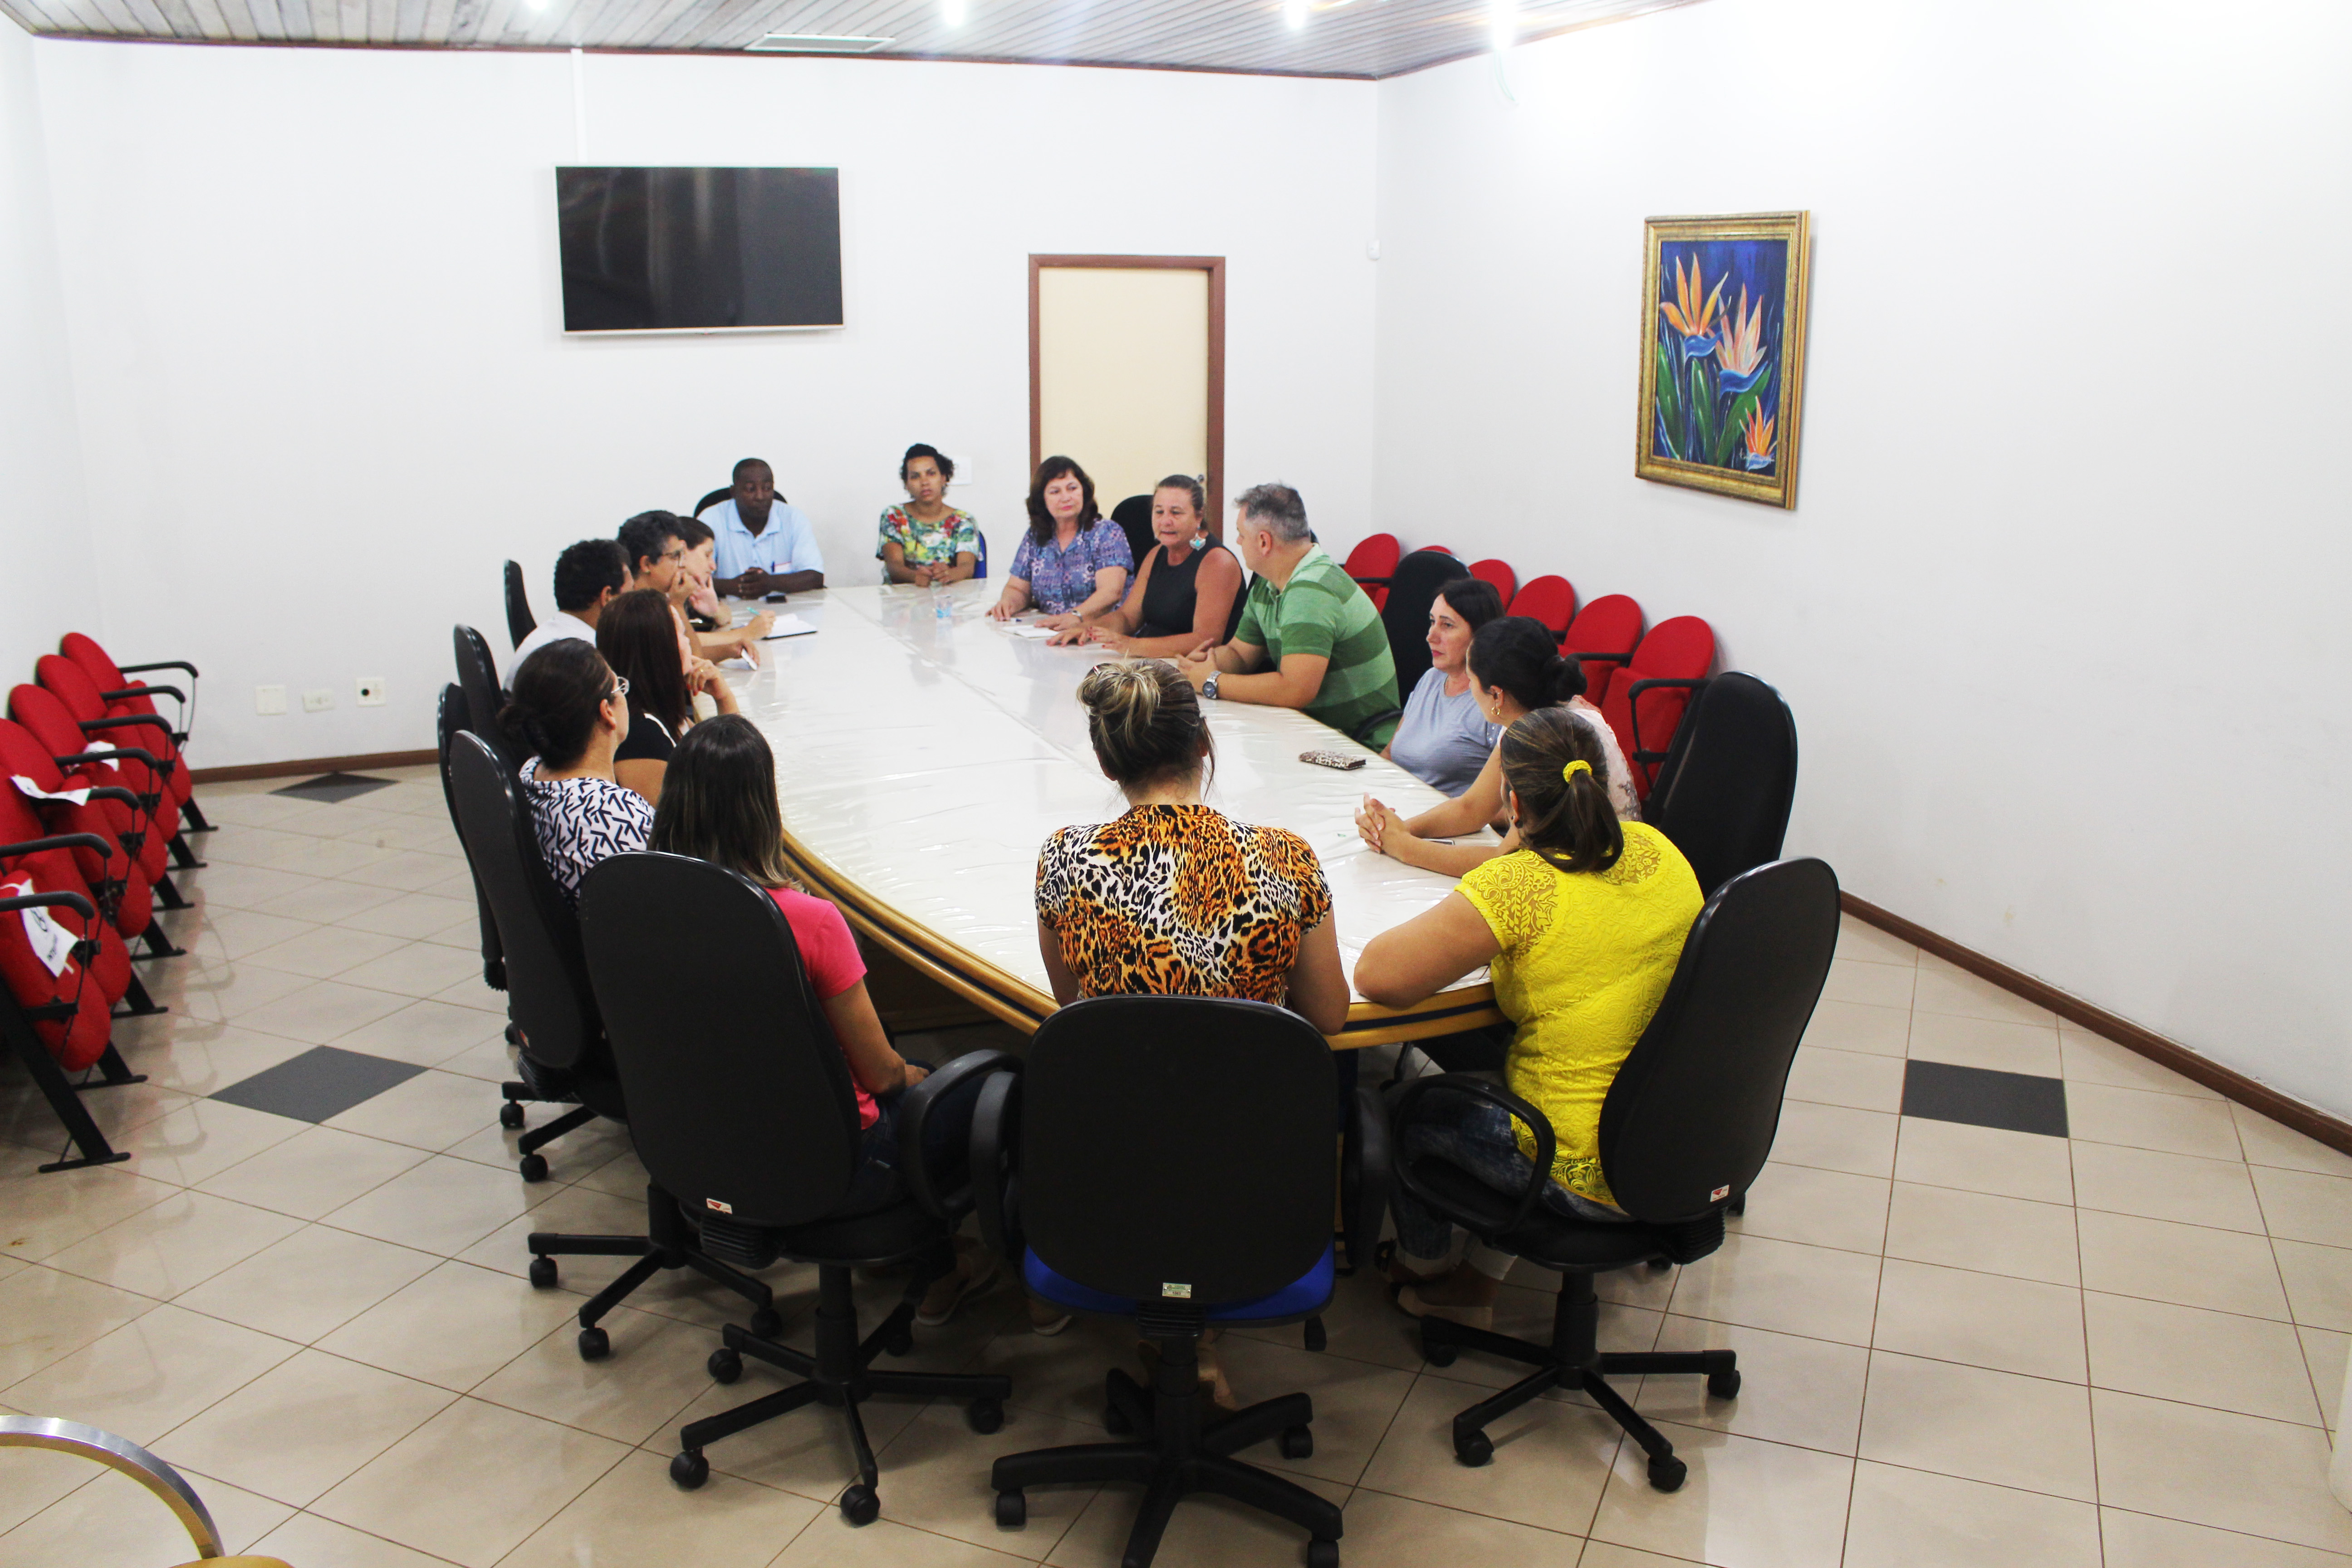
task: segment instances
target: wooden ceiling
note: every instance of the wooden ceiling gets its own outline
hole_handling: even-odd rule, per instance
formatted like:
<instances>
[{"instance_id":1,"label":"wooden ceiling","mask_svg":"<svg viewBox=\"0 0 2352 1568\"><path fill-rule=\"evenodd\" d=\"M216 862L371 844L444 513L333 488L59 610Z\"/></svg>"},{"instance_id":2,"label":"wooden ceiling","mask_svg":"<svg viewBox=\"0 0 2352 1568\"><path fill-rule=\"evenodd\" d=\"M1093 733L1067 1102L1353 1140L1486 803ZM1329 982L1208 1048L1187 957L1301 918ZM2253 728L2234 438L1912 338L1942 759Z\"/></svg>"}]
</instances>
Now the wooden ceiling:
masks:
<instances>
[{"instance_id":1,"label":"wooden ceiling","mask_svg":"<svg viewBox=\"0 0 2352 1568\"><path fill-rule=\"evenodd\" d=\"M0 9L35 34L99 38L470 48L570 48L739 53L773 33L890 39L869 53L884 58L1119 65L1379 79L1489 48L1495 14L1487 0L0 0ZM1517 0L1514 9L1520 41L1691 1L1687 0Z\"/></svg>"}]
</instances>

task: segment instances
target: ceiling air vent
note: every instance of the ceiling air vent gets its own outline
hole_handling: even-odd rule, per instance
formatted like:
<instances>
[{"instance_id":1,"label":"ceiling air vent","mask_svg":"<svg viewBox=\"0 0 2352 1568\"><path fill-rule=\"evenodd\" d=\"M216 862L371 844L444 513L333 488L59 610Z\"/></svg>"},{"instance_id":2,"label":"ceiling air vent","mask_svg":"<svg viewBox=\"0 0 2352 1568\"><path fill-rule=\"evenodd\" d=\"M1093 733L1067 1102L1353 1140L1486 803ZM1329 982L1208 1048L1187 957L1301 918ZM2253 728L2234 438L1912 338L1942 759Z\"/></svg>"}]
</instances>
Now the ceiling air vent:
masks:
<instances>
[{"instance_id":1,"label":"ceiling air vent","mask_svg":"<svg viewBox=\"0 0 2352 1568\"><path fill-rule=\"evenodd\" d=\"M863 54L885 48L897 40L889 37L844 35L772 33L744 47L750 51L810 54Z\"/></svg>"}]
</instances>

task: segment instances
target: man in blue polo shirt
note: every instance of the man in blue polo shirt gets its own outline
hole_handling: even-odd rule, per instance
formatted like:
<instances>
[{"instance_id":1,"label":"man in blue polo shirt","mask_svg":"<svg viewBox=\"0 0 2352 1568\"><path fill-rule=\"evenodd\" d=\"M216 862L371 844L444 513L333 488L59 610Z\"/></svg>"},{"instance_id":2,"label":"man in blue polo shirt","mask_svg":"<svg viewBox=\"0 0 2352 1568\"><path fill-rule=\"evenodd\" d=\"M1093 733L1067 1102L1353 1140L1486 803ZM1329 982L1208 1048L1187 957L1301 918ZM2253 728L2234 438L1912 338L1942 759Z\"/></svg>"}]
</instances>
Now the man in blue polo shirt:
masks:
<instances>
[{"instance_id":1,"label":"man in blue polo shirt","mask_svg":"<svg viewBox=\"0 0 2352 1568\"><path fill-rule=\"evenodd\" d=\"M772 468L760 458L746 458L734 466L730 497L698 514L714 531L714 586L720 595L753 599L770 593L813 590L824 587L824 563L810 521L798 509L777 500Z\"/></svg>"}]
</instances>

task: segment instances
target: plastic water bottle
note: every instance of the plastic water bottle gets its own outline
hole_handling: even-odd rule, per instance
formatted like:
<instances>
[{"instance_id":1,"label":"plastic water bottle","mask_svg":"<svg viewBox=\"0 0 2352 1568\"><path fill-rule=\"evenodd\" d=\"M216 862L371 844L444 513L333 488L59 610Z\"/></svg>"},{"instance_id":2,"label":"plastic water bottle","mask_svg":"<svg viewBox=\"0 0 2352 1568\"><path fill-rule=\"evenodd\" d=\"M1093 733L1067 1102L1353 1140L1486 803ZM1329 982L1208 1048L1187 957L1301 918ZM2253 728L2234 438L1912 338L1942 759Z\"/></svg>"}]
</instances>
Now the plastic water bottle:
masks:
<instances>
[{"instance_id":1,"label":"plastic water bottle","mask_svg":"<svg viewBox=\"0 0 2352 1568\"><path fill-rule=\"evenodd\" d=\"M934 581L930 585L930 590L935 623L943 627L953 624L953 600L943 584Z\"/></svg>"}]
</instances>

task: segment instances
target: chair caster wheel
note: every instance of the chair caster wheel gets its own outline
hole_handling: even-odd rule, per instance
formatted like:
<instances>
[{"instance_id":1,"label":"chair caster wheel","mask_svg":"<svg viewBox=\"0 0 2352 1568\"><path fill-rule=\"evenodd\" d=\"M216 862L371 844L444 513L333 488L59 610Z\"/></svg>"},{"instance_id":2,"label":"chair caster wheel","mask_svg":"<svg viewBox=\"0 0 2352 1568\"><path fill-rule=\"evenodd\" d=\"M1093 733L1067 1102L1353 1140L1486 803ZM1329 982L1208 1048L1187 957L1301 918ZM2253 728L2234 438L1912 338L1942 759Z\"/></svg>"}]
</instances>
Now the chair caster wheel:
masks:
<instances>
[{"instance_id":1,"label":"chair caster wheel","mask_svg":"<svg viewBox=\"0 0 2352 1568\"><path fill-rule=\"evenodd\" d=\"M1482 1430L1475 1430L1456 1435L1454 1441L1454 1447L1458 1462L1466 1467L1478 1468L1491 1463L1493 1458L1493 1447L1490 1437Z\"/></svg>"},{"instance_id":2,"label":"chair caster wheel","mask_svg":"<svg viewBox=\"0 0 2352 1568\"><path fill-rule=\"evenodd\" d=\"M722 1347L712 1352L707 1361L706 1369L710 1378L722 1384L731 1384L740 1377L742 1371L742 1362L739 1353L730 1348Z\"/></svg>"},{"instance_id":3,"label":"chair caster wheel","mask_svg":"<svg viewBox=\"0 0 2352 1568\"><path fill-rule=\"evenodd\" d=\"M844 1520L855 1528L873 1523L879 1516L879 1497L872 1487L858 1482L846 1489L840 1499L839 1507Z\"/></svg>"},{"instance_id":4,"label":"chair caster wheel","mask_svg":"<svg viewBox=\"0 0 2352 1568\"><path fill-rule=\"evenodd\" d=\"M606 1331L598 1326L590 1326L580 1331L577 1341L578 1350L583 1360L592 1362L605 1359L610 1353L610 1342Z\"/></svg>"},{"instance_id":5,"label":"chair caster wheel","mask_svg":"<svg viewBox=\"0 0 2352 1568\"><path fill-rule=\"evenodd\" d=\"M1450 1366L1457 1359L1458 1348L1451 1343L1434 1339L1424 1330L1422 1338L1422 1351L1425 1362L1432 1365L1441 1367Z\"/></svg>"},{"instance_id":6,"label":"chair caster wheel","mask_svg":"<svg viewBox=\"0 0 2352 1568\"><path fill-rule=\"evenodd\" d=\"M1013 1529L1025 1526L1026 1516L1025 1493L1016 1490L998 1491L995 1500L995 1520L1000 1528Z\"/></svg>"},{"instance_id":7,"label":"chair caster wheel","mask_svg":"<svg viewBox=\"0 0 2352 1568\"><path fill-rule=\"evenodd\" d=\"M1305 1349L1311 1352L1323 1352L1328 1347L1328 1332L1320 1317L1308 1319L1305 1324L1304 1336Z\"/></svg>"},{"instance_id":8,"label":"chair caster wheel","mask_svg":"<svg viewBox=\"0 0 2352 1568\"><path fill-rule=\"evenodd\" d=\"M968 1424L974 1432L982 1435L992 1434L1001 1429L1005 1419L1002 1402L992 1398L973 1400L967 1407L966 1413Z\"/></svg>"},{"instance_id":9,"label":"chair caster wheel","mask_svg":"<svg viewBox=\"0 0 2352 1568\"><path fill-rule=\"evenodd\" d=\"M1652 1273L1660 1273L1668 1270L1672 1266L1671 1261L1664 1258L1653 1258L1648 1262L1648 1268Z\"/></svg>"},{"instance_id":10,"label":"chair caster wheel","mask_svg":"<svg viewBox=\"0 0 2352 1568\"><path fill-rule=\"evenodd\" d=\"M1339 1543L1335 1541L1314 1540L1308 1543L1307 1557L1307 1568L1339 1568L1340 1559Z\"/></svg>"},{"instance_id":11,"label":"chair caster wheel","mask_svg":"<svg viewBox=\"0 0 2352 1568\"><path fill-rule=\"evenodd\" d=\"M501 1127L509 1130L520 1129L525 1123L525 1113L520 1102L505 1101L501 1106L499 1115L499 1121Z\"/></svg>"},{"instance_id":12,"label":"chair caster wheel","mask_svg":"<svg viewBox=\"0 0 2352 1568\"><path fill-rule=\"evenodd\" d=\"M558 1267L551 1257L537 1256L532 1258L528 1272L529 1282L535 1288L542 1289L553 1287L558 1281Z\"/></svg>"},{"instance_id":13,"label":"chair caster wheel","mask_svg":"<svg viewBox=\"0 0 2352 1568\"><path fill-rule=\"evenodd\" d=\"M1314 1440L1311 1429L1304 1425L1286 1428L1280 1435L1279 1444L1280 1451L1286 1458L1297 1460L1310 1458L1314 1452Z\"/></svg>"},{"instance_id":14,"label":"chair caster wheel","mask_svg":"<svg viewBox=\"0 0 2352 1568\"><path fill-rule=\"evenodd\" d=\"M771 1308L761 1308L752 1312L747 1326L748 1331L753 1337L772 1341L780 1337L783 1324L781 1316Z\"/></svg>"},{"instance_id":15,"label":"chair caster wheel","mask_svg":"<svg viewBox=\"0 0 2352 1568\"><path fill-rule=\"evenodd\" d=\"M914 1347L914 1339L910 1330L903 1328L885 1340L880 1348L885 1353L894 1357L902 1357L911 1353Z\"/></svg>"},{"instance_id":16,"label":"chair caster wheel","mask_svg":"<svg viewBox=\"0 0 2352 1568\"><path fill-rule=\"evenodd\" d=\"M689 1490L699 1489L707 1481L709 1472L709 1462L700 1450L684 1450L674 1456L669 1468L670 1479L680 1489Z\"/></svg>"},{"instance_id":17,"label":"chair caster wheel","mask_svg":"<svg viewBox=\"0 0 2352 1568\"><path fill-rule=\"evenodd\" d=\"M1710 1397L1724 1399L1737 1398L1740 1391L1742 1383L1741 1373L1737 1369L1707 1374L1706 1390Z\"/></svg>"},{"instance_id":18,"label":"chair caster wheel","mask_svg":"<svg viewBox=\"0 0 2352 1568\"><path fill-rule=\"evenodd\" d=\"M1103 1416L1103 1424L1107 1431L1116 1436L1125 1436L1132 1435L1135 1427L1124 1410L1116 1404L1106 1405Z\"/></svg>"},{"instance_id":19,"label":"chair caster wheel","mask_svg":"<svg viewBox=\"0 0 2352 1568\"><path fill-rule=\"evenodd\" d=\"M549 1166L543 1156L534 1152L523 1157L519 1163L519 1172L523 1181L531 1184L541 1183L548 1179Z\"/></svg>"},{"instance_id":20,"label":"chair caster wheel","mask_svg":"<svg viewBox=\"0 0 2352 1568\"><path fill-rule=\"evenodd\" d=\"M1648 1478L1654 1489L1666 1492L1677 1490L1684 1483L1686 1476L1686 1464L1679 1458L1670 1455L1663 1457L1653 1457L1648 1461Z\"/></svg>"}]
</instances>

